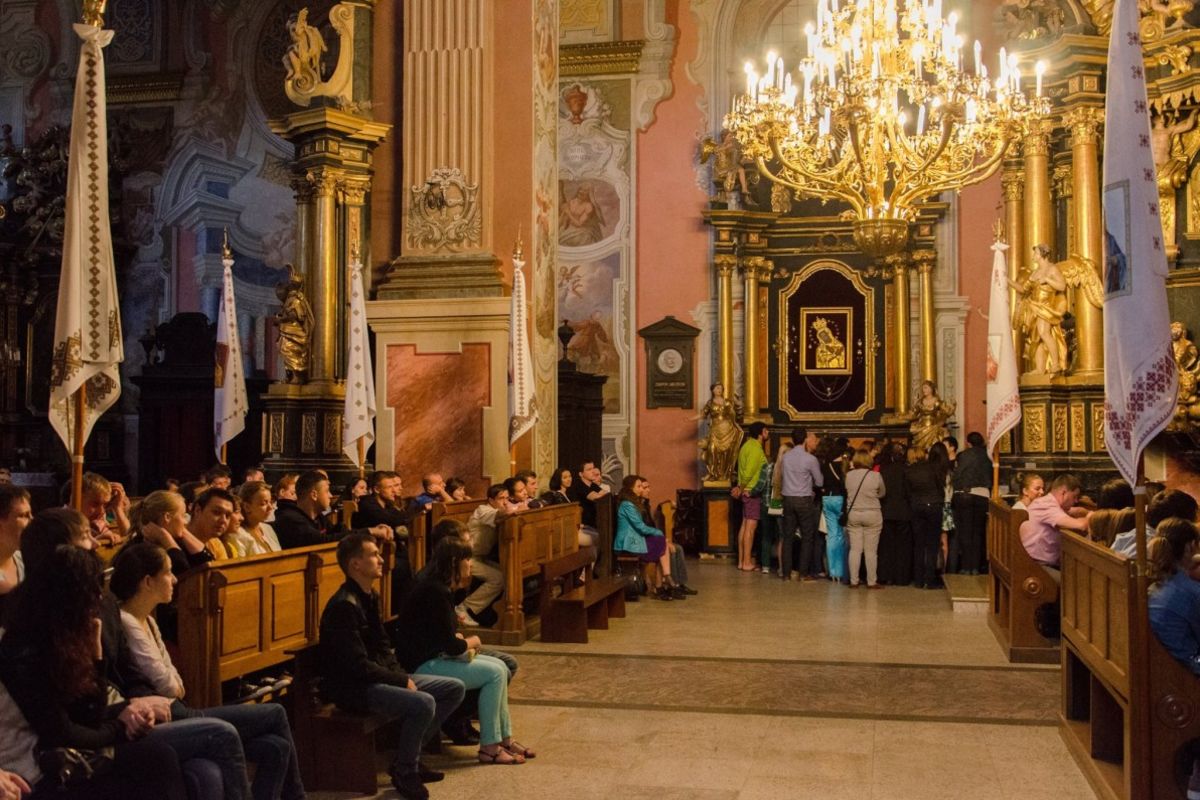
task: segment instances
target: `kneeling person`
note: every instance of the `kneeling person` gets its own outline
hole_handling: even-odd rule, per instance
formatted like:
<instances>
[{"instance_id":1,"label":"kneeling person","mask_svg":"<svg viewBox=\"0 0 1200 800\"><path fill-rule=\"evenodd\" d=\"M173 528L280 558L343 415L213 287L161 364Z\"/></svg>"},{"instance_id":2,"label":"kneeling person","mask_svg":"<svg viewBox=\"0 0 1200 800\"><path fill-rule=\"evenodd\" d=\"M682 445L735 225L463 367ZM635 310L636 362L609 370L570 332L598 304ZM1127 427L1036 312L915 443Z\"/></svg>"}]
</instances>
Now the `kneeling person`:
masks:
<instances>
[{"instance_id":1,"label":"kneeling person","mask_svg":"<svg viewBox=\"0 0 1200 800\"><path fill-rule=\"evenodd\" d=\"M422 784L443 778L441 774L423 768L418 760L422 742L438 733L442 723L463 699L465 688L460 680L427 676L409 676L397 660L383 625L378 595L372 585L382 577L383 560L372 536L353 532L339 541L336 557L347 580L324 608L320 625L320 642L324 695L342 709L356 713L374 713L399 721L398 745L388 772L398 793L407 800L425 800L429 794Z\"/></svg>"}]
</instances>

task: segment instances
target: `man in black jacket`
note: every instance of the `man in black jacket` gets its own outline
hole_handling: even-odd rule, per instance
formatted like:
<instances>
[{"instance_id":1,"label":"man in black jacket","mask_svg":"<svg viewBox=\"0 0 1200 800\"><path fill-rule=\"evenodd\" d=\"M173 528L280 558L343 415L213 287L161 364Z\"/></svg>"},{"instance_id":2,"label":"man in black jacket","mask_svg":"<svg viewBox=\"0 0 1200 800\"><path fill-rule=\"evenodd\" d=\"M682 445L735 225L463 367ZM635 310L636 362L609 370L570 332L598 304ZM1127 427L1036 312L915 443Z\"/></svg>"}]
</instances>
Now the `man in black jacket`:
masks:
<instances>
[{"instance_id":1,"label":"man in black jacket","mask_svg":"<svg viewBox=\"0 0 1200 800\"><path fill-rule=\"evenodd\" d=\"M401 478L396 472L381 470L371 474L367 480L372 492L359 500L357 512L347 522L356 529L370 528L379 525L385 525L394 531L397 537L401 536L402 528L407 529L413 520L398 505L402 484ZM392 572L392 588L395 607L399 607L412 583L413 575L407 548L403 542L399 542L395 552L395 561Z\"/></svg>"},{"instance_id":2,"label":"man in black jacket","mask_svg":"<svg viewBox=\"0 0 1200 800\"><path fill-rule=\"evenodd\" d=\"M453 678L408 675L398 661L383 625L378 596L373 587L382 575L383 558L372 536L354 531L338 541L338 562L347 579L324 608L320 624L320 649L323 679L321 689L326 698L345 710L358 713L369 712L398 720L397 749L389 770L396 791L407 800L425 800L429 795L423 784L443 779L442 773L424 769L418 760L422 742L436 735L444 721L461 702L466 691L463 683Z\"/></svg>"},{"instance_id":3,"label":"man in black jacket","mask_svg":"<svg viewBox=\"0 0 1200 800\"><path fill-rule=\"evenodd\" d=\"M349 531L341 525L332 526L325 515L332 503L328 477L325 473L313 470L300 475L296 483L296 503L278 504L273 525L282 548L288 549L333 542L345 536ZM393 529L380 523L368 529L354 532L367 533L381 540L393 540Z\"/></svg>"},{"instance_id":4,"label":"man in black jacket","mask_svg":"<svg viewBox=\"0 0 1200 800\"><path fill-rule=\"evenodd\" d=\"M970 432L967 437L967 448L958 452L952 479L953 493L951 505L954 520L956 545L953 549L958 557L951 559L951 566L968 575L978 574L986 568L986 530L988 507L988 499L993 478L993 464L987 453L985 441L979 432Z\"/></svg>"}]
</instances>

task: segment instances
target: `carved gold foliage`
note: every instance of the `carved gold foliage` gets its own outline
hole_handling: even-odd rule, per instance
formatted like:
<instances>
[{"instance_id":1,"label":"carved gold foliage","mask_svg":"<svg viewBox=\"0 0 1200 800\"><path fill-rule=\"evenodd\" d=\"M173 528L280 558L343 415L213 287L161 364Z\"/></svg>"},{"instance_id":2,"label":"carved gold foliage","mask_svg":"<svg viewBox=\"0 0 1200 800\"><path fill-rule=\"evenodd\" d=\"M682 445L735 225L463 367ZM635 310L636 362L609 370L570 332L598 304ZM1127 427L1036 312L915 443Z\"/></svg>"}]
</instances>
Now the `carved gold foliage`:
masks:
<instances>
[{"instance_id":1,"label":"carved gold foliage","mask_svg":"<svg viewBox=\"0 0 1200 800\"><path fill-rule=\"evenodd\" d=\"M1085 406L1081 403L1072 403L1070 407L1070 448L1072 452L1079 453L1085 452L1087 448Z\"/></svg>"},{"instance_id":2,"label":"carved gold foliage","mask_svg":"<svg viewBox=\"0 0 1200 800\"><path fill-rule=\"evenodd\" d=\"M318 415L314 412L307 412L302 415L302 425L301 452L305 454L312 454L318 451L317 443Z\"/></svg>"},{"instance_id":3,"label":"carved gold foliage","mask_svg":"<svg viewBox=\"0 0 1200 800\"><path fill-rule=\"evenodd\" d=\"M1033 405L1025 408L1022 422L1023 436L1023 450L1027 452L1046 452L1046 408L1042 405Z\"/></svg>"},{"instance_id":4,"label":"carved gold foliage","mask_svg":"<svg viewBox=\"0 0 1200 800\"><path fill-rule=\"evenodd\" d=\"M481 235L481 211L478 197L479 187L477 183L470 183L460 169L448 167L435 168L423 185L410 187L409 222L407 236L410 246L417 248L456 250L479 244Z\"/></svg>"},{"instance_id":5,"label":"carved gold foliage","mask_svg":"<svg viewBox=\"0 0 1200 800\"><path fill-rule=\"evenodd\" d=\"M1054 404L1052 410L1052 439L1054 453L1066 453L1068 444L1068 410L1065 404Z\"/></svg>"},{"instance_id":6,"label":"carved gold foliage","mask_svg":"<svg viewBox=\"0 0 1200 800\"><path fill-rule=\"evenodd\" d=\"M1092 431L1093 437L1092 450L1095 452L1105 452L1106 448L1104 434L1104 408L1102 403L1092 404Z\"/></svg>"}]
</instances>

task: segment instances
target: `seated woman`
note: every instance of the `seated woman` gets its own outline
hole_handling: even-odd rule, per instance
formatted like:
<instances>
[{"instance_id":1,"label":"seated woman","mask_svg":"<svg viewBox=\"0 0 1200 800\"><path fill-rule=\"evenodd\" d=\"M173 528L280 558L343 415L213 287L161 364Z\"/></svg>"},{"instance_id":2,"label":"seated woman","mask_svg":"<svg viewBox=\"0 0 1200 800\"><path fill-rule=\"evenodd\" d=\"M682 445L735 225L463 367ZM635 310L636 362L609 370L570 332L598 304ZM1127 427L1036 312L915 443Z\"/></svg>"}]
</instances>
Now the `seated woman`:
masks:
<instances>
[{"instance_id":1,"label":"seated woman","mask_svg":"<svg viewBox=\"0 0 1200 800\"><path fill-rule=\"evenodd\" d=\"M573 482L573 476L570 468L557 468L548 481L548 490L542 494L541 500L547 505L567 504L573 502L568 496L568 492ZM594 544L589 537L589 546Z\"/></svg>"},{"instance_id":2,"label":"seated woman","mask_svg":"<svg viewBox=\"0 0 1200 800\"><path fill-rule=\"evenodd\" d=\"M1200 571L1195 558L1200 545L1196 524L1191 521L1179 518L1170 518L1157 525L1157 536L1150 547L1151 565L1154 582L1149 601L1149 615L1151 627L1159 640L1168 651L1194 673L1200 675Z\"/></svg>"},{"instance_id":3,"label":"seated woman","mask_svg":"<svg viewBox=\"0 0 1200 800\"><path fill-rule=\"evenodd\" d=\"M1018 474L1019 487L1018 498L1012 505L1013 510L1027 510L1029 504L1044 494L1044 479L1036 473L1029 472Z\"/></svg>"},{"instance_id":4,"label":"seated woman","mask_svg":"<svg viewBox=\"0 0 1200 800\"><path fill-rule=\"evenodd\" d=\"M688 575L685 554L682 547L672 541L668 541L667 546L671 567L671 575L677 587L679 593L689 596L696 595L698 591L688 586ZM640 493L642 518L645 523L653 528L655 521L651 510L650 489L650 481L642 476L638 476L640 480Z\"/></svg>"},{"instance_id":5,"label":"seated woman","mask_svg":"<svg viewBox=\"0 0 1200 800\"><path fill-rule=\"evenodd\" d=\"M396 637L402 648L398 653L405 669L416 675L432 675L460 679L468 690L479 689L480 742L478 760L490 764L520 764L536 755L533 750L513 740L508 704L508 684L510 672L504 661L481 652L482 645L478 636L464 637L458 634L452 592L468 585L470 581L471 548L456 536L445 536L434 549L430 561L421 572L403 605Z\"/></svg>"},{"instance_id":6,"label":"seated woman","mask_svg":"<svg viewBox=\"0 0 1200 800\"><path fill-rule=\"evenodd\" d=\"M456 477L452 477L446 481L445 490L454 501L463 501L471 499L468 495L466 491L465 481Z\"/></svg>"},{"instance_id":7,"label":"seated woman","mask_svg":"<svg viewBox=\"0 0 1200 800\"><path fill-rule=\"evenodd\" d=\"M674 583L671 576L670 555L663 532L646 523L642 517L641 497L643 480L640 476L631 474L624 477L618 497L619 502L614 547L616 551L637 555L642 563L658 563L659 571L654 596L661 600L683 599L687 595Z\"/></svg>"},{"instance_id":8,"label":"seated woman","mask_svg":"<svg viewBox=\"0 0 1200 800\"><path fill-rule=\"evenodd\" d=\"M236 547L239 555L244 557L279 552L281 548L276 533L268 520L272 515L274 504L269 485L262 481L251 481L242 485L237 493L242 518L241 524L233 534L227 538L227 543Z\"/></svg>"},{"instance_id":9,"label":"seated woman","mask_svg":"<svg viewBox=\"0 0 1200 800\"><path fill-rule=\"evenodd\" d=\"M6 619L6 633L0 641L0 681L6 691L0 693L0 717L25 722L6 726L3 748L7 767L22 771L20 776L33 786L33 797L125 800L131 798L183 800L185 789L177 751L159 737L145 738L154 725L143 713L123 700L114 703L102 670L100 608L102 590L100 561L91 553L77 547L59 545L19 591ZM61 772L54 761L67 747L94 753L111 747L112 766L87 779L81 776L59 789Z\"/></svg>"},{"instance_id":10,"label":"seated woman","mask_svg":"<svg viewBox=\"0 0 1200 800\"><path fill-rule=\"evenodd\" d=\"M187 524L186 502L181 494L159 490L146 496L134 511L132 523L134 532L132 541L151 541L166 550L171 561L173 571L178 577L192 567L213 560L213 555L206 549L206 545L188 531Z\"/></svg>"},{"instance_id":11,"label":"seated woman","mask_svg":"<svg viewBox=\"0 0 1200 800\"><path fill-rule=\"evenodd\" d=\"M172 719L207 717L225 720L237 729L247 757L258 765L252 788L255 800L299 800L305 796L299 774L297 755L283 706L274 703L225 705L203 710L193 710L184 704L185 689L181 676L174 666L154 618L156 606L171 602L176 581L165 551L154 544L143 542L128 545L114 558L110 589L121 605L121 620L129 647L133 667L157 694L172 700Z\"/></svg>"}]
</instances>

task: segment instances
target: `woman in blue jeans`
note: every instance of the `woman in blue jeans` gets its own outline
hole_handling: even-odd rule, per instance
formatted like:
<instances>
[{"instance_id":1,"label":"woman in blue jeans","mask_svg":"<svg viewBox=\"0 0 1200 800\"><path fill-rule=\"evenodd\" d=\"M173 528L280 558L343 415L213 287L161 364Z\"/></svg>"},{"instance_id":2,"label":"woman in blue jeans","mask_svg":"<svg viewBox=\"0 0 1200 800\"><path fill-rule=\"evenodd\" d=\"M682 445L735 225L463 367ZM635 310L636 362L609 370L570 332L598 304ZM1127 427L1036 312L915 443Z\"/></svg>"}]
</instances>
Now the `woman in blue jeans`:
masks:
<instances>
[{"instance_id":1,"label":"woman in blue jeans","mask_svg":"<svg viewBox=\"0 0 1200 800\"><path fill-rule=\"evenodd\" d=\"M845 454L842 445L832 437L825 437L821 441L815 454L820 463L823 479L821 504L826 530L826 559L829 579L848 583L847 559L848 555L848 545L844 529L840 520L846 501L846 494L843 471Z\"/></svg>"},{"instance_id":2,"label":"woman in blue jeans","mask_svg":"<svg viewBox=\"0 0 1200 800\"><path fill-rule=\"evenodd\" d=\"M455 537L445 537L436 545L428 565L414 585L403 605L396 637L402 649L398 654L405 669L416 675L428 675L459 679L468 690L479 689L480 744L477 758L483 763L514 765L536 756L534 751L514 740L508 705L508 667L500 659L480 653L481 643L478 636L464 637L457 632L457 617L454 610L453 591L467 587L471 580L470 567L471 547Z\"/></svg>"},{"instance_id":3,"label":"woman in blue jeans","mask_svg":"<svg viewBox=\"0 0 1200 800\"><path fill-rule=\"evenodd\" d=\"M159 695L172 700L172 718L176 720L205 717L223 720L233 725L241 738L246 757L255 762L257 768L251 789L255 800L301 800L305 795L299 773L297 754L284 708L275 703L226 705L202 710L191 709L182 702L186 690L181 677L172 662L153 616L156 607L171 600L176 582L167 553L155 543L139 542L124 547L114 559L110 590L121 604L121 619L133 664L143 680Z\"/></svg>"}]
</instances>

